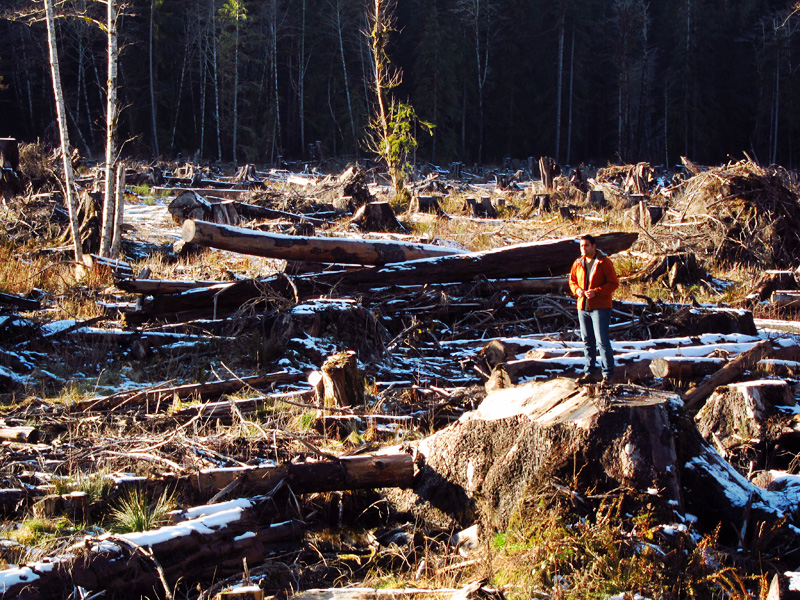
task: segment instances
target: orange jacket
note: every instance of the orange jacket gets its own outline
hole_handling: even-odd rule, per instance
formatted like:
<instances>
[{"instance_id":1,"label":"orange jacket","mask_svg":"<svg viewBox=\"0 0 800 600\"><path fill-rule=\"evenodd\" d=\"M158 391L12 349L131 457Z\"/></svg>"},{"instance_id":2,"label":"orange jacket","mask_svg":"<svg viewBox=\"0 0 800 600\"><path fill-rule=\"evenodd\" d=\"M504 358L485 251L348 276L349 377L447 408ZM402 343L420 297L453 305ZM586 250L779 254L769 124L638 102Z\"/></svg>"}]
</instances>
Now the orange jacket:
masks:
<instances>
[{"instance_id":1,"label":"orange jacket","mask_svg":"<svg viewBox=\"0 0 800 600\"><path fill-rule=\"evenodd\" d=\"M577 306L579 310L590 310L602 308L611 308L613 292L619 287L619 281L611 259L599 250L596 250L596 259L589 277L589 285L587 289L593 289L596 293L595 298L578 297ZM583 289L586 270L586 258L582 256L573 263L570 274L569 283L572 294L577 295L577 289Z\"/></svg>"}]
</instances>

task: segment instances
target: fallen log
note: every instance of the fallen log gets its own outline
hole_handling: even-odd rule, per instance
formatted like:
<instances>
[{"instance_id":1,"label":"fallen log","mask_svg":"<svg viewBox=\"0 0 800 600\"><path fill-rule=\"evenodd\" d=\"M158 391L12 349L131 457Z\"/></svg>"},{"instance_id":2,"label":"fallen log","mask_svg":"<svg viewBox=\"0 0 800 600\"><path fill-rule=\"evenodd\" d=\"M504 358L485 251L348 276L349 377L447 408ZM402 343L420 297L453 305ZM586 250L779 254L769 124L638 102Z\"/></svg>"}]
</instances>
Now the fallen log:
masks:
<instances>
[{"instance_id":1,"label":"fallen log","mask_svg":"<svg viewBox=\"0 0 800 600\"><path fill-rule=\"evenodd\" d=\"M494 279L525 277L554 276L568 273L572 263L581 253L574 237L527 243L478 252L422 259L387 265L379 268L360 269L343 273L338 272L325 274L312 278L301 278L311 285L320 284L333 285L337 284L375 287L394 284L403 285L461 282L469 281L478 276ZM598 246L609 256L632 247L639 234L618 232L597 235Z\"/></svg>"},{"instance_id":2,"label":"fallen log","mask_svg":"<svg viewBox=\"0 0 800 600\"><path fill-rule=\"evenodd\" d=\"M774 305L780 307L796 307L800 306L800 291L794 290L774 290L770 297L770 302Z\"/></svg>"},{"instance_id":3,"label":"fallen log","mask_svg":"<svg viewBox=\"0 0 800 600\"><path fill-rule=\"evenodd\" d=\"M34 299L29 299L19 295L0 292L0 304L10 305L21 309L30 311L35 310L39 310L41 306L39 301Z\"/></svg>"},{"instance_id":4,"label":"fallen log","mask_svg":"<svg viewBox=\"0 0 800 600\"><path fill-rule=\"evenodd\" d=\"M178 280L133 279L123 279L116 282L116 286L127 292L132 293L149 295L162 294L170 294L181 293L189 290L207 287L219 284L230 283L219 281L200 281Z\"/></svg>"},{"instance_id":5,"label":"fallen log","mask_svg":"<svg viewBox=\"0 0 800 600\"><path fill-rule=\"evenodd\" d=\"M733 382L762 359L770 356L773 350L771 340L763 340L738 356L730 362L704 380L697 386L692 388L683 395L683 400L686 406L687 411L696 412L700 406L714 391L717 387Z\"/></svg>"},{"instance_id":6,"label":"fallen log","mask_svg":"<svg viewBox=\"0 0 800 600\"><path fill-rule=\"evenodd\" d=\"M70 410L75 412L112 410L126 404L133 404L158 403L175 398L204 397L234 393L246 387L259 388L277 383L282 383L302 381L304 376L281 371L275 373L211 382L164 387L150 388L143 390L125 391L110 396L76 401L70 405Z\"/></svg>"},{"instance_id":7,"label":"fallen log","mask_svg":"<svg viewBox=\"0 0 800 600\"><path fill-rule=\"evenodd\" d=\"M682 381L686 381L709 375L716 371L727 362L724 358L716 358L712 357L700 358L673 358L657 358L651 361L650 366L650 370L655 377L667 379L673 379Z\"/></svg>"},{"instance_id":8,"label":"fallen log","mask_svg":"<svg viewBox=\"0 0 800 600\"><path fill-rule=\"evenodd\" d=\"M324 237L291 236L211 223L189 219L184 222L182 229L182 237L185 242L251 255L290 260L311 260L320 262L369 265L383 265L389 263L399 263L424 258L463 254L460 250L435 245L376 240Z\"/></svg>"},{"instance_id":9,"label":"fallen log","mask_svg":"<svg viewBox=\"0 0 800 600\"><path fill-rule=\"evenodd\" d=\"M189 586L209 582L212 578L241 571L242 559L257 565L277 544L299 540L303 532L300 521L288 521L274 524L264 523L262 502L257 499L241 499L233 503L204 507L203 516L175 525L144 532L88 538L62 552L55 558L0 571L0 587L4 598L17 598L21 600L62 600L65 591L76 586L95 592L104 591L115 597L162 597L165 592L170 593L178 581Z\"/></svg>"},{"instance_id":10,"label":"fallen log","mask_svg":"<svg viewBox=\"0 0 800 600\"><path fill-rule=\"evenodd\" d=\"M34 443L39 442L40 434L36 428L28 426L18 426L16 427L0 427L0 440Z\"/></svg>"},{"instance_id":11,"label":"fallen log","mask_svg":"<svg viewBox=\"0 0 800 600\"><path fill-rule=\"evenodd\" d=\"M414 460L411 454L399 452L391 454L371 454L343 457L325 461L298 463L289 462L276 466L250 466L202 470L188 475L167 474L157 479L148 480L146 484L156 490L165 489L177 489L189 491L194 499L209 499L225 489L229 493L235 489L238 495L252 495L268 493L284 480L295 494L391 487L407 488L414 484Z\"/></svg>"}]
</instances>

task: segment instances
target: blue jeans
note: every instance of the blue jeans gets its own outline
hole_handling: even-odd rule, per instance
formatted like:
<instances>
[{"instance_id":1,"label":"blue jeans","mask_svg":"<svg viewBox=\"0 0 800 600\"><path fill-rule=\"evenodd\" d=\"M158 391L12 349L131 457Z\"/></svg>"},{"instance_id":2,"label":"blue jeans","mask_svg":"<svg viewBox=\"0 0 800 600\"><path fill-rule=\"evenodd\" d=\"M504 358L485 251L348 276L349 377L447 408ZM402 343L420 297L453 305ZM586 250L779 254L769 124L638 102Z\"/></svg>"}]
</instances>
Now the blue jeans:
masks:
<instances>
[{"instance_id":1,"label":"blue jeans","mask_svg":"<svg viewBox=\"0 0 800 600\"><path fill-rule=\"evenodd\" d=\"M581 338L584 344L584 352L585 362L584 373L591 373L597 371L597 355L599 349L601 369L604 377L612 377L614 372L614 363L613 352L609 336L609 326L611 309L595 309L590 311L578 310L578 317L580 328Z\"/></svg>"}]
</instances>

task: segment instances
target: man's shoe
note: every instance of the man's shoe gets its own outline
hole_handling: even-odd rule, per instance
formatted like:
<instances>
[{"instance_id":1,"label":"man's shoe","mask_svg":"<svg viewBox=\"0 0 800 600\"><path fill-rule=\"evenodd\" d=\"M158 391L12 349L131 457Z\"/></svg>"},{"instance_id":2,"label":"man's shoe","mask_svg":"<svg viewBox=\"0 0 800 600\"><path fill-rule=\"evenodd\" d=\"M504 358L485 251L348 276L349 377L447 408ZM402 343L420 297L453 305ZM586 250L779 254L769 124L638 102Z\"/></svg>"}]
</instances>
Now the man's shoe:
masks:
<instances>
[{"instance_id":1,"label":"man's shoe","mask_svg":"<svg viewBox=\"0 0 800 600\"><path fill-rule=\"evenodd\" d=\"M612 378L604 375L601 381L601 386L603 387L610 386L612 383Z\"/></svg>"},{"instance_id":2,"label":"man's shoe","mask_svg":"<svg viewBox=\"0 0 800 600\"><path fill-rule=\"evenodd\" d=\"M576 382L580 385L591 383L596 383L599 379L598 373L593 372L585 373L579 377Z\"/></svg>"}]
</instances>

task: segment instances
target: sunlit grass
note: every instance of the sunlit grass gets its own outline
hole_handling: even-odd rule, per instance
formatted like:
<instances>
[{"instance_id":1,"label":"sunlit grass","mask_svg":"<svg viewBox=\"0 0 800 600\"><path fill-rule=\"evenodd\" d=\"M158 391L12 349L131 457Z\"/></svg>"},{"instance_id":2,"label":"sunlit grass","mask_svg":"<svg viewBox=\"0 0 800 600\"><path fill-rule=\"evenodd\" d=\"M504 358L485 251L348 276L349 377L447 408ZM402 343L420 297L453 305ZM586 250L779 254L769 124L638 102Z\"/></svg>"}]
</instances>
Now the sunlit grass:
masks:
<instances>
[{"instance_id":1,"label":"sunlit grass","mask_svg":"<svg viewBox=\"0 0 800 600\"><path fill-rule=\"evenodd\" d=\"M167 514L174 509L176 504L174 496L165 492L153 500L142 491L138 489L132 489L112 508L109 514L110 528L114 531L121 533L147 531L157 528L167 523Z\"/></svg>"}]
</instances>

